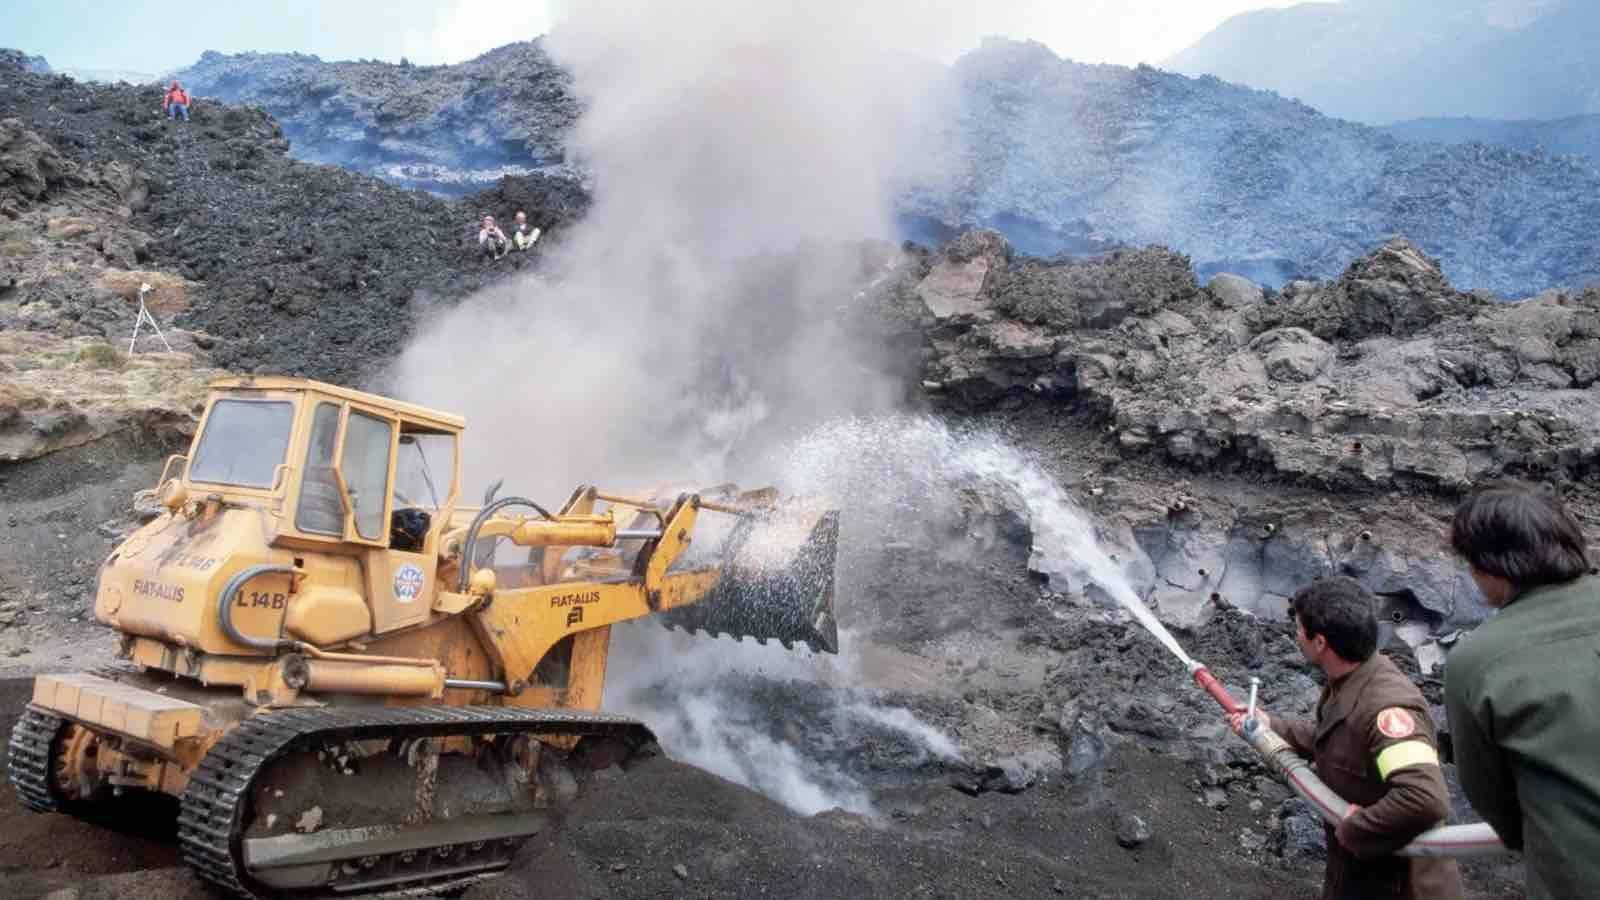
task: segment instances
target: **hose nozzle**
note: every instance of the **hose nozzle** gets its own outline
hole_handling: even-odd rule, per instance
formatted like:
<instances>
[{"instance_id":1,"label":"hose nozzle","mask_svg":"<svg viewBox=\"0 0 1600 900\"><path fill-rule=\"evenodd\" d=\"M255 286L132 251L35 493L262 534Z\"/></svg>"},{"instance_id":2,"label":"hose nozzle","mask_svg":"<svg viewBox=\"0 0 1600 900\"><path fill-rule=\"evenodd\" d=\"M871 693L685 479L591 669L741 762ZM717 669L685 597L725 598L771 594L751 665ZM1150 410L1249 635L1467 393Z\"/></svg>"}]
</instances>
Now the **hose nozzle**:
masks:
<instances>
[{"instance_id":1,"label":"hose nozzle","mask_svg":"<svg viewBox=\"0 0 1600 900\"><path fill-rule=\"evenodd\" d=\"M1223 709L1227 713L1234 713L1243 712L1243 709L1220 682L1209 671L1204 665L1196 665L1191 672L1196 683L1212 697Z\"/></svg>"}]
</instances>

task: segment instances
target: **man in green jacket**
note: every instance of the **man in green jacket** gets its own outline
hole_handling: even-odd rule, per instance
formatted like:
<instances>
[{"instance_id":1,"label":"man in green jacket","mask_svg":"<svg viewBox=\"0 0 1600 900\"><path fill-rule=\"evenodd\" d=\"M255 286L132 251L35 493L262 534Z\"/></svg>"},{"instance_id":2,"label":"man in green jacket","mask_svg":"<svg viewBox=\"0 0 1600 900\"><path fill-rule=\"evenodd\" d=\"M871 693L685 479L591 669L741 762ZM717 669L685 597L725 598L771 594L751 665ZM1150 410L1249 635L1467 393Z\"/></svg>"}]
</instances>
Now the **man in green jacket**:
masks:
<instances>
[{"instance_id":1,"label":"man in green jacket","mask_svg":"<svg viewBox=\"0 0 1600 900\"><path fill-rule=\"evenodd\" d=\"M1488 605L1499 612L1467 636L1447 658L1445 695L1459 778L1471 804L1510 848L1524 851L1529 899L1600 897L1600 579L1592 575L1581 528L1553 495L1515 486L1487 488L1471 496L1456 510L1451 545L1464 558Z\"/></svg>"}]
</instances>

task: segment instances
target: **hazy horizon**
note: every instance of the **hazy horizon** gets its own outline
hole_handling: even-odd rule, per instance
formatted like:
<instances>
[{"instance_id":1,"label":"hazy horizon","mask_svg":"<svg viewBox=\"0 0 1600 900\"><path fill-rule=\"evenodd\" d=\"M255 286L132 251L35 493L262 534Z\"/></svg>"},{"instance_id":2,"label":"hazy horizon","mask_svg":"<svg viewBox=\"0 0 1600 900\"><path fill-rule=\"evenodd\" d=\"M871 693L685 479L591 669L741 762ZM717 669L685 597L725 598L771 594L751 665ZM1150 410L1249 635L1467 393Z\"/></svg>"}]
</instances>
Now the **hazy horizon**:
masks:
<instances>
[{"instance_id":1,"label":"hazy horizon","mask_svg":"<svg viewBox=\"0 0 1600 900\"><path fill-rule=\"evenodd\" d=\"M376 59L397 63L402 57L421 65L461 62L508 43L539 37L569 17L562 0L510 4L473 0L353 0L338 4L290 0L271 6L219 1L200 16L184 11L169 16L169 6L138 0L111 5L70 0L19 0L9 17L10 35L0 43L46 59L56 70L121 71L159 75L193 64L203 52L301 52L332 60ZM1252 10L1297 5L1295 0L1085 0L1068 9L1048 0L1024 0L983 4L961 0L932 0L904 19L895 33L882 39L948 63L990 35L1041 42L1063 57L1089 63L1155 64L1185 48L1233 15Z\"/></svg>"}]
</instances>

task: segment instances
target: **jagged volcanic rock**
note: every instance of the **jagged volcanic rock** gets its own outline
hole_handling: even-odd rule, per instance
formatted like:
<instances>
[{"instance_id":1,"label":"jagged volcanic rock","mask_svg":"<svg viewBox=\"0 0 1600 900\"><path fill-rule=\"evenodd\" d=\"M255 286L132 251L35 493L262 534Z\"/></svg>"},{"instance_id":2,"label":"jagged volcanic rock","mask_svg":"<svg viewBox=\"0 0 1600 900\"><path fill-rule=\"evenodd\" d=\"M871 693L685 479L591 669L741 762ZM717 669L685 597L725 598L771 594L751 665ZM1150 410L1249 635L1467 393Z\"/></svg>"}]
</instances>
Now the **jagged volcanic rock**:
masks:
<instances>
[{"instance_id":1,"label":"jagged volcanic rock","mask_svg":"<svg viewBox=\"0 0 1600 900\"><path fill-rule=\"evenodd\" d=\"M1088 66L1064 61L1039 44L991 40L954 64L958 111L943 133L949 180L908 192L900 206L903 214L962 227L992 227L1017 238L1019 246L1034 254L1050 254L1070 243L1084 220L1102 235L1131 244L1160 243L1190 255L1202 276L1227 270L1275 285L1297 277L1334 277L1348 261L1399 232L1442 259L1445 272L1458 284L1522 297L1551 286L1578 288L1600 276L1589 225L1600 209L1600 176L1589 163L1484 146L1417 145L1399 141L1371 128L1327 117L1300 103L1208 78L1191 79L1145 67Z\"/></svg>"},{"instance_id":2,"label":"jagged volcanic rock","mask_svg":"<svg viewBox=\"0 0 1600 900\"><path fill-rule=\"evenodd\" d=\"M994 228L1035 256L1159 242L1191 256L1201 277L1228 270L1274 286L1299 277L1333 278L1353 257L1401 232L1441 259L1446 273L1459 285L1521 297L1549 287L1579 288L1600 275L1589 227L1600 213L1600 176L1589 162L1497 147L1412 144L1368 127L1327 117L1298 102L1206 78L1191 79L1145 67L1085 66L1061 60L1041 45L993 39L958 61L948 74L956 110L922 146L945 166L946 178L906 188L898 208L902 219L917 235L948 235L973 227ZM459 197L503 175L539 171L554 178L578 179L577 170L563 162L565 141L579 110L568 76L533 42L511 44L457 66L416 67L372 62L329 63L301 54L207 54L182 76L202 95L261 106L278 118L299 159L336 163L399 183Z\"/></svg>"},{"instance_id":3,"label":"jagged volcanic rock","mask_svg":"<svg viewBox=\"0 0 1600 900\"><path fill-rule=\"evenodd\" d=\"M1600 115L1591 114L1544 120L1517 119L1513 120L1433 117L1406 120L1382 127L1384 132L1406 141L1451 144L1481 143L1530 153L1560 155L1570 154L1586 157L1590 165L1600 164Z\"/></svg>"},{"instance_id":4,"label":"jagged volcanic rock","mask_svg":"<svg viewBox=\"0 0 1600 900\"><path fill-rule=\"evenodd\" d=\"M509 44L457 65L422 66L376 62L325 62L316 56L289 53L203 54L196 64L176 74L194 93L232 103L260 106L276 118L301 160L339 165L410 187L422 187L455 197L490 186L504 175L518 175L540 170L575 177L564 165L564 141L580 110L570 88L570 76L549 59L539 40Z\"/></svg>"},{"instance_id":5,"label":"jagged volcanic rock","mask_svg":"<svg viewBox=\"0 0 1600 900\"><path fill-rule=\"evenodd\" d=\"M290 161L280 129L265 112L199 100L190 123L168 122L160 115L160 88L94 85L0 69L0 208L11 249L1 260L10 288L4 297L11 315L39 323L65 317L67 334L131 334L134 314L121 295L107 308L107 292L90 290L53 270L23 275L28 258L66 255L84 264L155 270L183 285L181 298L158 290L151 302L176 301L162 322L211 336L211 361L230 371L301 374L350 384L381 368L411 333L413 315L426 303L457 299L514 270L520 259L487 264L474 244L478 218L484 211L509 220L513 211L498 204L517 201L542 228L568 220L583 199L568 186L547 189L535 181L516 180L465 206L336 168Z\"/></svg>"},{"instance_id":6,"label":"jagged volcanic rock","mask_svg":"<svg viewBox=\"0 0 1600 900\"><path fill-rule=\"evenodd\" d=\"M0 69L10 69L24 71L36 74L50 74L52 70L45 58L41 56L30 56L18 50L7 48L0 48Z\"/></svg>"},{"instance_id":7,"label":"jagged volcanic rock","mask_svg":"<svg viewBox=\"0 0 1600 900\"><path fill-rule=\"evenodd\" d=\"M153 238L134 224L133 207L145 204L146 188L142 172L120 161L73 161L16 117L0 119L0 460L21 461L125 432L162 441L192 430L206 381L220 373L208 366L209 337L170 327L159 337L146 327L136 354L128 355L142 283L158 288L149 298L151 310L167 318L186 310L194 284L165 273L143 270Z\"/></svg>"},{"instance_id":8,"label":"jagged volcanic rock","mask_svg":"<svg viewBox=\"0 0 1600 900\"><path fill-rule=\"evenodd\" d=\"M1240 299L1232 279L1220 290L1198 290L1186 259L1156 248L1081 261L1006 263L1008 252L992 246L985 260L993 275L962 294L960 306L929 304L931 360L924 375L951 403L974 409L1010 396L1053 395L1101 408L1124 449L1154 449L1174 461L1212 468L1267 469L1282 477L1336 487L1426 487L1454 492L1486 479L1511 475L1583 478L1600 460L1599 402L1588 389L1600 374L1600 291L1544 294L1520 304L1500 304L1451 289L1437 263L1400 238L1351 264L1337 282L1296 282L1257 303ZM975 266L946 255L933 259L923 283L944 284L951 266Z\"/></svg>"}]
</instances>

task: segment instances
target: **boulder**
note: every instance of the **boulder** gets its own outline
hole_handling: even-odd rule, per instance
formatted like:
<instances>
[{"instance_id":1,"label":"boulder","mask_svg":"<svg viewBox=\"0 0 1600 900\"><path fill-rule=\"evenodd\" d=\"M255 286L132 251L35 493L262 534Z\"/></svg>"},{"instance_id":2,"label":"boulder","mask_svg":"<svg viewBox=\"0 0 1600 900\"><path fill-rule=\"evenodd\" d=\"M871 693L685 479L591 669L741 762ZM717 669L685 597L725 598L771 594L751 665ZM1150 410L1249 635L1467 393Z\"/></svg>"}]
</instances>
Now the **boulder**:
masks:
<instances>
[{"instance_id":1,"label":"boulder","mask_svg":"<svg viewBox=\"0 0 1600 900\"><path fill-rule=\"evenodd\" d=\"M1325 342L1301 328L1289 327L1270 330L1260 335L1251 342L1249 349L1261 358L1266 374L1276 381L1301 382L1313 380L1325 371L1334 358L1333 349Z\"/></svg>"},{"instance_id":2,"label":"boulder","mask_svg":"<svg viewBox=\"0 0 1600 900\"><path fill-rule=\"evenodd\" d=\"M963 262L944 260L937 263L917 287L917 293L936 319L976 315L984 311L987 305L981 297L990 269L989 259L977 257Z\"/></svg>"},{"instance_id":3,"label":"boulder","mask_svg":"<svg viewBox=\"0 0 1600 900\"><path fill-rule=\"evenodd\" d=\"M1243 277L1227 273L1223 273L1215 276L1207 285L1207 289L1217 303L1225 308L1240 308L1250 306L1262 301L1264 293L1260 286Z\"/></svg>"},{"instance_id":4,"label":"boulder","mask_svg":"<svg viewBox=\"0 0 1600 900\"><path fill-rule=\"evenodd\" d=\"M1276 813L1277 830L1275 843L1278 854L1287 862L1293 864L1308 864L1326 860L1326 844L1324 824L1306 801L1297 797L1284 801Z\"/></svg>"},{"instance_id":5,"label":"boulder","mask_svg":"<svg viewBox=\"0 0 1600 900\"><path fill-rule=\"evenodd\" d=\"M1110 751L1101 728L1085 717L1077 716L1066 727L1066 738L1068 742L1068 751L1065 763L1067 776L1076 779L1080 779L1098 769Z\"/></svg>"},{"instance_id":6,"label":"boulder","mask_svg":"<svg viewBox=\"0 0 1600 900\"><path fill-rule=\"evenodd\" d=\"M2 119L0 123L0 194L14 192L29 200L40 200L52 187L67 182L75 173L77 167L65 158L51 145L17 119Z\"/></svg>"},{"instance_id":7,"label":"boulder","mask_svg":"<svg viewBox=\"0 0 1600 900\"><path fill-rule=\"evenodd\" d=\"M942 248L927 274L917 286L916 293L936 320L977 316L985 311L989 305L985 290L992 276L1003 271L1011 253L1010 247L998 233L990 231L974 231L963 234Z\"/></svg>"},{"instance_id":8,"label":"boulder","mask_svg":"<svg viewBox=\"0 0 1600 900\"><path fill-rule=\"evenodd\" d=\"M1160 247L1149 247L1137 250L1126 250L1084 259L1031 260L1013 263L992 288L997 311L1029 323L1046 325L1053 330L1110 329L1134 315L1152 315L1167 306L1197 296L1198 288L1187 258Z\"/></svg>"},{"instance_id":9,"label":"boulder","mask_svg":"<svg viewBox=\"0 0 1600 900\"><path fill-rule=\"evenodd\" d=\"M1019 793L1062 773L1064 768L1062 757L1056 751L1046 748L1040 748L997 760L985 767L979 785L980 791L998 791L1004 793Z\"/></svg>"},{"instance_id":10,"label":"boulder","mask_svg":"<svg viewBox=\"0 0 1600 900\"><path fill-rule=\"evenodd\" d=\"M1153 835L1153 831L1148 823L1142 817L1126 812L1118 817L1116 828L1116 838L1118 845L1126 849L1136 849L1149 841Z\"/></svg>"},{"instance_id":11,"label":"boulder","mask_svg":"<svg viewBox=\"0 0 1600 900\"><path fill-rule=\"evenodd\" d=\"M1228 397L1266 389L1269 377L1263 360L1256 354L1249 352L1233 353L1216 364L1202 364L1203 368L1194 374L1199 383L1209 395L1217 397Z\"/></svg>"},{"instance_id":12,"label":"boulder","mask_svg":"<svg viewBox=\"0 0 1600 900\"><path fill-rule=\"evenodd\" d=\"M1359 339L1376 335L1408 337L1446 318L1467 312L1482 302L1452 290L1438 262L1405 239L1397 236L1377 251L1353 262L1331 291L1297 303L1295 314L1317 336Z\"/></svg>"}]
</instances>

